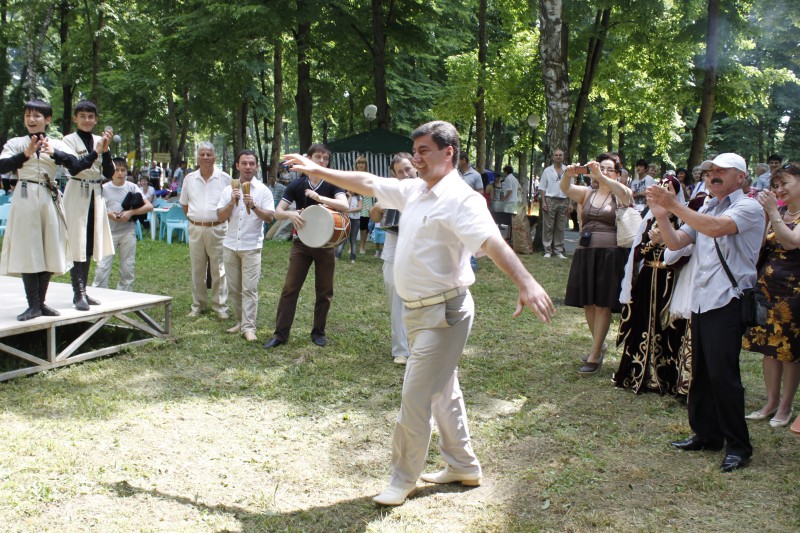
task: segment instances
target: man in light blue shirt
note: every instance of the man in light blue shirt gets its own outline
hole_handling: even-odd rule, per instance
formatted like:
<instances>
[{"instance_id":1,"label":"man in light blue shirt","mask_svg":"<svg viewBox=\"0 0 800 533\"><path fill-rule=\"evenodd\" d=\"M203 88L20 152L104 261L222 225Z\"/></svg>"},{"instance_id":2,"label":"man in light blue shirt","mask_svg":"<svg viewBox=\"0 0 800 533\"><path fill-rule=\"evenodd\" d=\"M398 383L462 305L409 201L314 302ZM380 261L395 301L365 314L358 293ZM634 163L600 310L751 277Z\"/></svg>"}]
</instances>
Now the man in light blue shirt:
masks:
<instances>
[{"instance_id":1,"label":"man in light blue shirt","mask_svg":"<svg viewBox=\"0 0 800 533\"><path fill-rule=\"evenodd\" d=\"M756 265L765 227L765 217L757 201L744 195L741 189L747 174L746 162L738 154L726 153L703 163L702 168L710 172L706 190L715 198L696 213L676 200L675 196L658 187L651 187L646 190L647 201L659 224L664 241L671 250L678 250L694 242L698 262L693 284L691 327L692 341L692 374L688 404L689 423L696 434L685 440L671 443L674 447L685 451L718 450L727 443L726 454L721 466L722 473L745 467L752 453L744 412L744 393L739 368L742 334L740 293L734 289L722 265L715 245L715 241L741 291L753 287L757 278ZM678 230L674 230L667 220L671 212L686 223Z\"/></svg>"}]
</instances>

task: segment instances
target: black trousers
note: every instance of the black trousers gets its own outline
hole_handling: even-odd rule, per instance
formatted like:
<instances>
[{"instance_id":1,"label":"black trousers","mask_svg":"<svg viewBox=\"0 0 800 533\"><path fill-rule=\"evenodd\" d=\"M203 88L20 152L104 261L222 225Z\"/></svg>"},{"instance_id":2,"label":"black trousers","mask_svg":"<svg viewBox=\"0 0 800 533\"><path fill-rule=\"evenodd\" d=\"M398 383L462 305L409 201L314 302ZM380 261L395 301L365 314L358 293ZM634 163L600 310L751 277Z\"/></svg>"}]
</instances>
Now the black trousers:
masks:
<instances>
[{"instance_id":1,"label":"black trousers","mask_svg":"<svg viewBox=\"0 0 800 533\"><path fill-rule=\"evenodd\" d=\"M313 325L311 333L312 339L325 334L327 316L332 302L335 265L335 248L312 248L305 245L299 240L294 240L290 253L288 267L284 285L278 304L274 337L284 342L288 341L291 328L294 320L298 297L313 262L315 266L315 289L316 295Z\"/></svg>"},{"instance_id":2,"label":"black trousers","mask_svg":"<svg viewBox=\"0 0 800 533\"><path fill-rule=\"evenodd\" d=\"M727 444L727 453L747 457L752 455L748 429L744 415L744 388L741 381L739 361L743 332L740 320L740 300L735 298L723 307L706 312L692 313L692 375L688 401L689 423L695 434L704 442L712 446Z\"/></svg>"}]
</instances>

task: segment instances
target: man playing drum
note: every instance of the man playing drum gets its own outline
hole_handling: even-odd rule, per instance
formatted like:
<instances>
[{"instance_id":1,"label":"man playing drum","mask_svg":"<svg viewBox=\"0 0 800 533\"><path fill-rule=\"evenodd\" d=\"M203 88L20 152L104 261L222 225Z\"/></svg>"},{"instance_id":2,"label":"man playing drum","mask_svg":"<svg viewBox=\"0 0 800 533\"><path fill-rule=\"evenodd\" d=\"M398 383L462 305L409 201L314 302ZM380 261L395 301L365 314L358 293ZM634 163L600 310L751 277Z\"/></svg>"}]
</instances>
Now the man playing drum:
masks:
<instances>
[{"instance_id":1,"label":"man playing drum","mask_svg":"<svg viewBox=\"0 0 800 533\"><path fill-rule=\"evenodd\" d=\"M298 297L307 276L311 263L315 264L315 282L316 298L311 338L315 345L324 346L328 343L325 332L327 316L332 301L335 264L335 247L311 248L295 237L291 249L286 277L277 308L276 325L273 337L263 346L268 349L287 343L294 318ZM320 204L345 213L348 208L346 192L342 189L315 177L301 175L285 188L284 194L275 211L275 220L290 220L296 230L304 227L305 223L301 211L310 206ZM308 151L308 157L317 164L327 168L330 158L330 151L324 144L313 144ZM288 209L292 202L296 202L297 212Z\"/></svg>"}]
</instances>

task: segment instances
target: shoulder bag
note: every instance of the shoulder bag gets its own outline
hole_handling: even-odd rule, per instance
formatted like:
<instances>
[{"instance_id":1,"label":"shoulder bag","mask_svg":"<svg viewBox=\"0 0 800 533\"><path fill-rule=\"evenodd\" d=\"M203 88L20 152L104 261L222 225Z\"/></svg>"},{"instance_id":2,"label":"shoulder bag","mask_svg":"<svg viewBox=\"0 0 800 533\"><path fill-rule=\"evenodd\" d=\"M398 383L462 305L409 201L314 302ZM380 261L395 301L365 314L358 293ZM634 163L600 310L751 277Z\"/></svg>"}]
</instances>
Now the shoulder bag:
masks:
<instances>
[{"instance_id":1,"label":"shoulder bag","mask_svg":"<svg viewBox=\"0 0 800 533\"><path fill-rule=\"evenodd\" d=\"M765 326L767 322L768 311L770 306L764 294L756 287L741 291L724 258L716 239L714 239L715 248L721 263L735 291L739 295L741 302L741 323L744 328L756 326Z\"/></svg>"},{"instance_id":2,"label":"shoulder bag","mask_svg":"<svg viewBox=\"0 0 800 533\"><path fill-rule=\"evenodd\" d=\"M617 246L624 248L631 248L642 220L640 213L635 208L628 206L620 206L617 200L616 221L616 226Z\"/></svg>"}]
</instances>

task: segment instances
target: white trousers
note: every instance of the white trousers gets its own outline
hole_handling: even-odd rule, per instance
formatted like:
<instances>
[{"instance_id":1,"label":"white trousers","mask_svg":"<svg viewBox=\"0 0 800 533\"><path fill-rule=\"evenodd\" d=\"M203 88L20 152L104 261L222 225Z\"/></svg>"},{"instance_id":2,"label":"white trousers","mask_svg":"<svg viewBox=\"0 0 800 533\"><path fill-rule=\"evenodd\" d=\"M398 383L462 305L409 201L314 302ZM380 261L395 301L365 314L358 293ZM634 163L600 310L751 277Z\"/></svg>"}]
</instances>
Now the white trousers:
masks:
<instances>
[{"instance_id":1,"label":"white trousers","mask_svg":"<svg viewBox=\"0 0 800 533\"><path fill-rule=\"evenodd\" d=\"M227 288L223 258L222 244L226 229L226 224L209 227L198 226L189 224L189 244L192 279L192 311L204 311L208 306L208 299L206 285L207 263L210 263L211 281L211 307L214 312L227 312Z\"/></svg>"},{"instance_id":2,"label":"white trousers","mask_svg":"<svg viewBox=\"0 0 800 533\"><path fill-rule=\"evenodd\" d=\"M228 293L229 300L237 321L241 326L242 332L250 331L255 333L258 307L258 287L261 271L261 249L241 251L235 251L223 246L223 254L225 271L227 279Z\"/></svg>"},{"instance_id":3,"label":"white trousers","mask_svg":"<svg viewBox=\"0 0 800 533\"><path fill-rule=\"evenodd\" d=\"M406 330L403 320L404 303L397 293L395 289L393 277L393 263L384 260L383 265L383 275L386 294L391 314L391 335L392 349L391 353L392 357L408 357L409 351Z\"/></svg>"},{"instance_id":4,"label":"white trousers","mask_svg":"<svg viewBox=\"0 0 800 533\"><path fill-rule=\"evenodd\" d=\"M116 289L124 291L132 291L133 287L135 271L136 241L136 235L134 231L130 231L120 235L112 234L112 239L115 255L106 256L98 262L95 270L95 274L92 286L103 288L108 288L109 276L115 256L119 258L118 281Z\"/></svg>"},{"instance_id":5,"label":"white trousers","mask_svg":"<svg viewBox=\"0 0 800 533\"><path fill-rule=\"evenodd\" d=\"M437 305L414 309L405 309L404 316L411 352L406 368L400 410L394 430L390 485L405 489L414 486L424 467L432 429L432 419L436 422L440 435L440 448L443 458L453 471L463 473L481 473L481 466L471 447L465 406L457 377L458 362L465 346L474 317L474 304L470 292Z\"/></svg>"}]
</instances>

